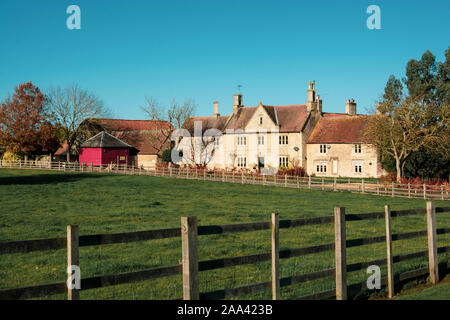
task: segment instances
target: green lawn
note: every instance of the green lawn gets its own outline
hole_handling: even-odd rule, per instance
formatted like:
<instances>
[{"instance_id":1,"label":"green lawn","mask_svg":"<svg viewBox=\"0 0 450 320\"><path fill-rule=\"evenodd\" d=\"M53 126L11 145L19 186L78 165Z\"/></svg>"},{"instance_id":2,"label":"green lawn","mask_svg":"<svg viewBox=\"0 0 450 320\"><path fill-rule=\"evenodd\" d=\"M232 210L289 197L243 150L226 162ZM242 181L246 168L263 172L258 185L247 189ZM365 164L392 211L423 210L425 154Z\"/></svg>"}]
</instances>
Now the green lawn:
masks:
<instances>
[{"instance_id":1,"label":"green lawn","mask_svg":"<svg viewBox=\"0 0 450 320\"><path fill-rule=\"evenodd\" d=\"M269 221L272 212L278 212L283 219L332 215L334 206L344 206L347 213L382 211L385 204L391 205L392 210L418 208L425 208L425 200L382 197L352 193L236 184L157 177L91 173L72 173L0 169L0 241L32 239L65 236L67 224L79 224L80 234L113 233L175 227L180 226L180 216L196 215L200 225L257 221ZM180 238L80 248L80 263L82 278L178 264L181 257ZM3 255L0 259L0 289L65 280L65 250ZM203 260L266 252L270 252L270 230L246 233L204 236L199 237L199 257ZM181 276L166 278L80 292L82 299L170 299L181 297ZM251 265L200 272L200 286L202 292L270 280L270 262ZM300 247L330 242L334 240L334 227L332 224L281 230L280 249ZM330 252L281 260L282 277L334 267L334 253ZM353 238L384 234L384 221L379 219L347 223L347 238ZM285 299L333 288L333 278L282 288L282 298ZM384 245L379 244L348 249L348 263L384 257ZM425 216L412 216L393 219L393 233L427 229ZM426 249L426 238L394 242L394 254ZM426 264L426 259L418 259L396 265L397 272ZM440 213L437 220L438 227L450 227L450 213ZM363 270L348 275L350 283L364 280L368 277ZM450 236L446 234L438 236L439 246L450 244ZM240 298L270 298L270 292ZM449 206L448 202L436 201L436 206ZM439 256L442 261L448 260L448 254ZM64 295L50 297L64 300Z\"/></svg>"},{"instance_id":2,"label":"green lawn","mask_svg":"<svg viewBox=\"0 0 450 320\"><path fill-rule=\"evenodd\" d=\"M416 292L407 293L394 298L397 300L450 300L450 278L447 280L443 279L444 283L429 287L422 290L413 290Z\"/></svg>"}]
</instances>

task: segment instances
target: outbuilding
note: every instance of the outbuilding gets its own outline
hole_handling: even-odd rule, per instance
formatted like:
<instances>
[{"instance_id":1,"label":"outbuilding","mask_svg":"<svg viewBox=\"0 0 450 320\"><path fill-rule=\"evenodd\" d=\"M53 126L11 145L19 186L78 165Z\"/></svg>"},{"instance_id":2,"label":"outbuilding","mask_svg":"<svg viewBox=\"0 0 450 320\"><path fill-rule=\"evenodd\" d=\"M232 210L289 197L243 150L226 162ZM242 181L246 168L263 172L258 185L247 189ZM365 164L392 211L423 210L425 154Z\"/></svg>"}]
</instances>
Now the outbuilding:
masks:
<instances>
[{"instance_id":1,"label":"outbuilding","mask_svg":"<svg viewBox=\"0 0 450 320\"><path fill-rule=\"evenodd\" d=\"M79 156L79 163L86 165L97 165L95 166L114 164L130 164L130 157L132 157L136 154L138 150L112 135L104 131L102 131L80 145Z\"/></svg>"}]
</instances>

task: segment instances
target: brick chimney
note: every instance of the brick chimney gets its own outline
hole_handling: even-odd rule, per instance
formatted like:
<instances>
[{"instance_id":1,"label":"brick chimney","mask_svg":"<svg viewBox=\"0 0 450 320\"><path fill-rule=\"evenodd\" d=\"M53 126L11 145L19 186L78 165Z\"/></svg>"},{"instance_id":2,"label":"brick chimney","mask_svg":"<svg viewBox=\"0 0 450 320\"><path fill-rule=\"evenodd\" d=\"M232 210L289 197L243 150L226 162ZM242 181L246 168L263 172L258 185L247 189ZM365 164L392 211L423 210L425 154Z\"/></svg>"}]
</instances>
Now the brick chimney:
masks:
<instances>
[{"instance_id":1,"label":"brick chimney","mask_svg":"<svg viewBox=\"0 0 450 320\"><path fill-rule=\"evenodd\" d=\"M233 111L237 111L239 108L243 106L242 103L242 96L243 98L242 94L235 94L234 97Z\"/></svg>"},{"instance_id":2,"label":"brick chimney","mask_svg":"<svg viewBox=\"0 0 450 320\"><path fill-rule=\"evenodd\" d=\"M215 101L213 102L214 106L214 112L213 116L217 116L216 117L220 116L218 109L218 101Z\"/></svg>"},{"instance_id":3,"label":"brick chimney","mask_svg":"<svg viewBox=\"0 0 450 320\"><path fill-rule=\"evenodd\" d=\"M349 115L356 115L356 105L357 105L354 99L349 99L346 103L346 113Z\"/></svg>"}]
</instances>

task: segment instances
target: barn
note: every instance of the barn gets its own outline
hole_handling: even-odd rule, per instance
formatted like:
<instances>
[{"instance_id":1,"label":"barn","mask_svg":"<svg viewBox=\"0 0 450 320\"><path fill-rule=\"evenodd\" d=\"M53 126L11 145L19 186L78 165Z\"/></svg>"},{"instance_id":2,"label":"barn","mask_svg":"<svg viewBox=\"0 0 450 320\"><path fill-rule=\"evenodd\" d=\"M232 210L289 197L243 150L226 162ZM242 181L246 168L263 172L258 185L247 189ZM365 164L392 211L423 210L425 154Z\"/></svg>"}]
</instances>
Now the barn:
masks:
<instances>
[{"instance_id":1,"label":"barn","mask_svg":"<svg viewBox=\"0 0 450 320\"><path fill-rule=\"evenodd\" d=\"M102 131L80 145L79 156L79 163L86 165L108 165L112 163L115 164L130 164L130 157L134 157L137 154L138 150L112 135L104 131Z\"/></svg>"}]
</instances>

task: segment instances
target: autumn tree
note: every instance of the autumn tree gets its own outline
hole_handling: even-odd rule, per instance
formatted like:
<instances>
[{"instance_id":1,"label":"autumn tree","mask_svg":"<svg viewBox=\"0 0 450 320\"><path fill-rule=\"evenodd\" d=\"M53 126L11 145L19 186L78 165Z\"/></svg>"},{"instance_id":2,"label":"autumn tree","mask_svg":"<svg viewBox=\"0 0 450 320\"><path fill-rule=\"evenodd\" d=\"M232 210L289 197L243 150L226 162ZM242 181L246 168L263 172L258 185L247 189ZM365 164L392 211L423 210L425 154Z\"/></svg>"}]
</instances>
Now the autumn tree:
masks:
<instances>
[{"instance_id":1,"label":"autumn tree","mask_svg":"<svg viewBox=\"0 0 450 320\"><path fill-rule=\"evenodd\" d=\"M55 129L51 123L51 112L48 110L47 101L43 93L35 86L30 82L22 84L15 88L15 93L1 104L0 109L0 144L4 146L7 151L24 154L26 157L46 153L53 153L58 147L58 141L55 133Z\"/></svg>"},{"instance_id":2,"label":"autumn tree","mask_svg":"<svg viewBox=\"0 0 450 320\"><path fill-rule=\"evenodd\" d=\"M163 150L171 147L171 137L174 130L180 129L186 120L194 115L197 105L193 99L187 99L181 104L174 99L172 99L170 106L166 107L158 102L156 99L151 97L146 99L146 105L140 109L148 116L149 120L157 121L154 126L155 129L145 133L145 137L158 154L162 155Z\"/></svg>"},{"instance_id":3,"label":"autumn tree","mask_svg":"<svg viewBox=\"0 0 450 320\"><path fill-rule=\"evenodd\" d=\"M60 132L61 143L66 142L68 147L67 152L67 161L70 161L70 151L83 141L79 138L89 136L89 133L84 132L85 126L79 127L84 120L94 118L103 117L107 116L109 112L104 106L102 101L94 94L81 88L77 84L63 89L59 87L51 89L47 96L49 107L54 117L54 121L60 127L59 134Z\"/></svg>"}]
</instances>

